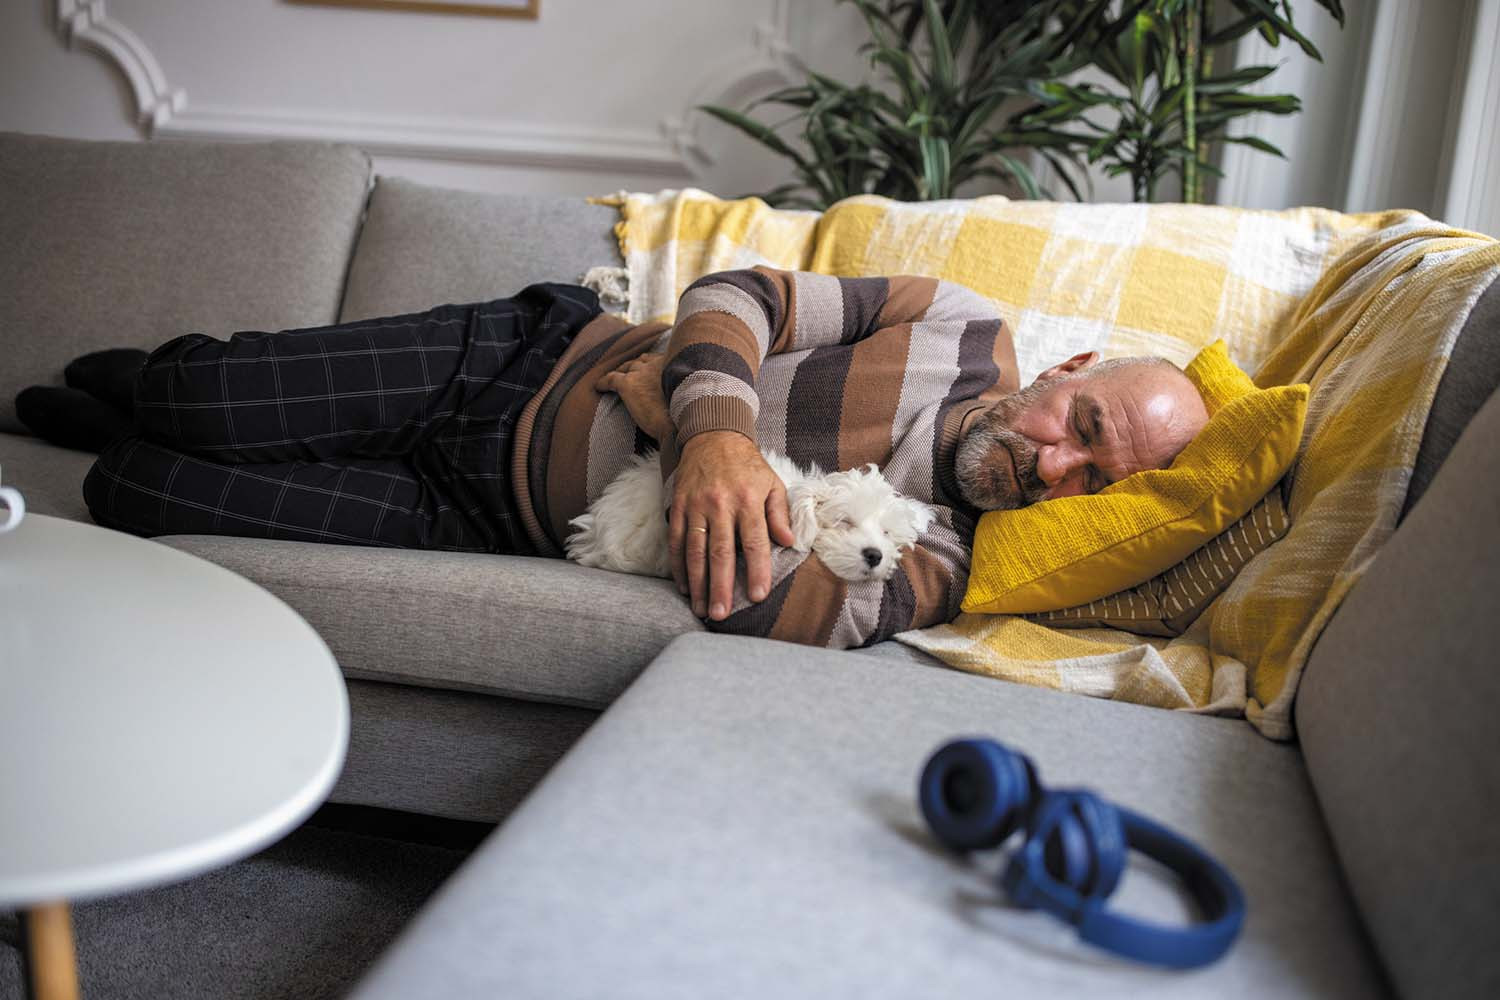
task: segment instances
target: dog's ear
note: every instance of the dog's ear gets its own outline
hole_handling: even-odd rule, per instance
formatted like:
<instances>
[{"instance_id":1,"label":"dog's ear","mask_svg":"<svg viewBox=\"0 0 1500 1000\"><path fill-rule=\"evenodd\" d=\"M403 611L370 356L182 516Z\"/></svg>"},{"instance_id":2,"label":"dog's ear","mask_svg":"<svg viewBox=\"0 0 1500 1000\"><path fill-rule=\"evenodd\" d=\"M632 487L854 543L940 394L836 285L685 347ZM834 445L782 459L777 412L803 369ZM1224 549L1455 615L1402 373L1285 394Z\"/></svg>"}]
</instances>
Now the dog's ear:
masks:
<instances>
[{"instance_id":1,"label":"dog's ear","mask_svg":"<svg viewBox=\"0 0 1500 1000\"><path fill-rule=\"evenodd\" d=\"M913 521L918 532L924 531L932 524L936 517L936 513L930 505L907 497L906 502L913 508Z\"/></svg>"},{"instance_id":2,"label":"dog's ear","mask_svg":"<svg viewBox=\"0 0 1500 1000\"><path fill-rule=\"evenodd\" d=\"M935 513L929 505L907 497L896 497L894 511L898 513L900 524L887 524L887 532L898 547L914 544L919 536L935 519Z\"/></svg>"},{"instance_id":3,"label":"dog's ear","mask_svg":"<svg viewBox=\"0 0 1500 1000\"><path fill-rule=\"evenodd\" d=\"M821 481L802 480L788 488L788 502L791 526L794 538L792 548L804 552L809 551L819 530L818 507L823 490Z\"/></svg>"}]
</instances>

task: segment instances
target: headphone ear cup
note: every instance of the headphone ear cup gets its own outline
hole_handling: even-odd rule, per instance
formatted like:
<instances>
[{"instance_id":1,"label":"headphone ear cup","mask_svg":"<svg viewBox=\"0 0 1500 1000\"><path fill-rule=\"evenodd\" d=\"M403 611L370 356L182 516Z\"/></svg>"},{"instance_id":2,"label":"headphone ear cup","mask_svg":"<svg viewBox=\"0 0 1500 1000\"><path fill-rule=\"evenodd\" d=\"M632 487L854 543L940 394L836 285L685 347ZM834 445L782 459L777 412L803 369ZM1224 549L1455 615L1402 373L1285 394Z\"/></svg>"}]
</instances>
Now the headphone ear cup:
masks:
<instances>
[{"instance_id":1,"label":"headphone ear cup","mask_svg":"<svg viewBox=\"0 0 1500 1000\"><path fill-rule=\"evenodd\" d=\"M990 739L966 739L950 742L936 751L925 765L919 781L919 802L928 826L942 843L955 850L975 850L995 847L1028 821L1036 797L1037 783L1035 769L1029 759Z\"/></svg>"},{"instance_id":2,"label":"headphone ear cup","mask_svg":"<svg viewBox=\"0 0 1500 1000\"><path fill-rule=\"evenodd\" d=\"M1067 792L1068 802L1052 829L1045 834L1043 856L1046 869L1053 878L1069 886L1085 897L1106 898L1117 888L1127 862L1128 849L1120 815L1110 803L1089 792Z\"/></svg>"}]
</instances>

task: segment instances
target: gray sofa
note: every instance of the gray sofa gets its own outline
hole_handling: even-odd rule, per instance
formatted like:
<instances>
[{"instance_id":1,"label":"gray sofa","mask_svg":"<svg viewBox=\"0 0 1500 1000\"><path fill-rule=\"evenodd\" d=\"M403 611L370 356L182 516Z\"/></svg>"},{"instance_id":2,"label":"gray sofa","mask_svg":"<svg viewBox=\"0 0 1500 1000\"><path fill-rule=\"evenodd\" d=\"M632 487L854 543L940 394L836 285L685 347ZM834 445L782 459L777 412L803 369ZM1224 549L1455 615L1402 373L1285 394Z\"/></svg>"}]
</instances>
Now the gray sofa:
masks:
<instances>
[{"instance_id":1,"label":"gray sofa","mask_svg":"<svg viewBox=\"0 0 1500 1000\"><path fill-rule=\"evenodd\" d=\"M359 996L955 996L967 989L1023 995L1483 996L1500 994L1500 958L1490 944L1500 908L1499 674L1492 668L1500 635L1500 399L1491 399L1500 363L1500 287L1490 288L1439 390L1403 523L1318 642L1295 706L1301 745L1271 744L1241 721L1172 713L1016 686L950 671L894 643L843 654L704 633L669 583L588 570L561 561L190 536L160 540L244 574L296 607L327 640L350 682L352 746L333 800L502 823L355 992ZM90 348L152 345L183 332L300 327L496 297L538 280L576 280L589 266L618 263L610 209L570 199L478 195L372 176L367 158L350 148L304 144L87 143L8 135L0 143L0 467L38 513L87 520L79 487L93 456L51 447L21 432L10 402L24 384L59 381L63 363ZM1049 782L1088 785L1180 829L1220 856L1242 881L1251 907L1242 938L1225 960L1193 974L1152 971L1088 950L1059 925L1003 905L991 878L998 858L959 859L936 849L922 830L912 791L924 756L945 737L988 732L1033 753ZM1168 921L1186 919L1182 897L1144 866L1127 875L1121 906Z\"/></svg>"}]
</instances>

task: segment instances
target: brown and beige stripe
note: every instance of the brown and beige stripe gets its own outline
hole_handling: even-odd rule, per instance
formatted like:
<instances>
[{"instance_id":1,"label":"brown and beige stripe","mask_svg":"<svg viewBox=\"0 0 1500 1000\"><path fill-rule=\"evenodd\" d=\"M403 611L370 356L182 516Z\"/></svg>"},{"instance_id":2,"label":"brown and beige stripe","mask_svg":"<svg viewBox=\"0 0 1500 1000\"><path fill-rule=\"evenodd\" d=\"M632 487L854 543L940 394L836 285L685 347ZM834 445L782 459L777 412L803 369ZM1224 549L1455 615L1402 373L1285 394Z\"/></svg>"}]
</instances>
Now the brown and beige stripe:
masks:
<instances>
[{"instance_id":1,"label":"brown and beige stripe","mask_svg":"<svg viewBox=\"0 0 1500 1000\"><path fill-rule=\"evenodd\" d=\"M772 596L753 606L740 594L723 630L840 647L859 645L953 617L966 585L975 512L961 506L952 483L951 464L958 422L969 409L1018 386L1011 338L992 303L964 287L923 277L843 278L760 267L708 275L686 289L667 345L663 387L677 435L662 445L662 471L670 487L680 443L707 431L738 431L802 464L832 471L875 462L899 491L938 507L939 518L886 584L848 584L834 577L819 560L783 550L774 558ZM578 336L553 378L523 416L530 444L516 465L525 475L523 511L530 511L544 551L558 551L568 526L622 469L639 443L624 408L592 388L598 377L629 358L661 346L661 327L624 329L618 321L597 321Z\"/></svg>"}]
</instances>

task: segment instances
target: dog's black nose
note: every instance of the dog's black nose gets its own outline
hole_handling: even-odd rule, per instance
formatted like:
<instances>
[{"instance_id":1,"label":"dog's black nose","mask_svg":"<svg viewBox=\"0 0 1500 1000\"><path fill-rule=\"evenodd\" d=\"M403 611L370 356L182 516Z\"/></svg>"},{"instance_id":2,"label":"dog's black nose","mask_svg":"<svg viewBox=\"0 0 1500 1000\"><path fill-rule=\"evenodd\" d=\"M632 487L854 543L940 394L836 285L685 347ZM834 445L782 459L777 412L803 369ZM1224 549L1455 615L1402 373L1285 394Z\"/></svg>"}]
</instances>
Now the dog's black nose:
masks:
<instances>
[{"instance_id":1,"label":"dog's black nose","mask_svg":"<svg viewBox=\"0 0 1500 1000\"><path fill-rule=\"evenodd\" d=\"M867 547L862 550L862 556L868 567L873 569L879 565L883 557L879 549L872 547Z\"/></svg>"}]
</instances>

